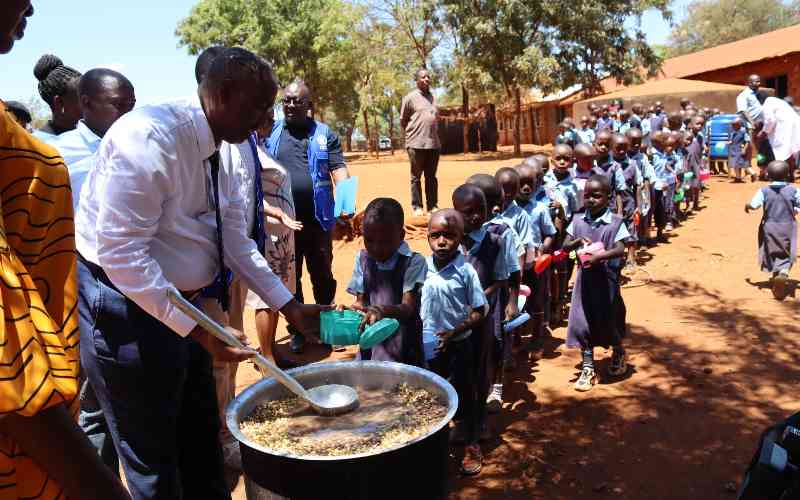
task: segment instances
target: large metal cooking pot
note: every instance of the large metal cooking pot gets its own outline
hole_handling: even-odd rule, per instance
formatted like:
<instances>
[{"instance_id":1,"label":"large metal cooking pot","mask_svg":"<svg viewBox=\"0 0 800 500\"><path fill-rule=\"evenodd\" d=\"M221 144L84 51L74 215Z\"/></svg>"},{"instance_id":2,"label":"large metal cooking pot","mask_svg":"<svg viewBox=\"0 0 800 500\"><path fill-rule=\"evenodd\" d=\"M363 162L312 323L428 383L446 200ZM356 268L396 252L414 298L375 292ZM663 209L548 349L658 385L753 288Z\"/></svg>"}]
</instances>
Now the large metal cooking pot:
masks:
<instances>
[{"instance_id":1,"label":"large metal cooking pot","mask_svg":"<svg viewBox=\"0 0 800 500\"><path fill-rule=\"evenodd\" d=\"M334 457L310 457L279 453L249 441L239 429L239 422L249 416L256 406L266 401L281 399L291 396L289 391L272 379L264 379L249 387L231 402L226 411L226 424L240 444L248 500L270 500L284 498L295 500L345 500L358 499L369 500L403 498L414 500L442 498L445 494L448 454L448 424L456 412L458 399L454 389L446 380L429 371L400 363L365 361L353 361L307 365L288 372L307 388L328 384L341 384L364 389L392 388L403 381L412 387L426 389L448 403L447 415L428 433L405 444L378 452Z\"/></svg>"}]
</instances>

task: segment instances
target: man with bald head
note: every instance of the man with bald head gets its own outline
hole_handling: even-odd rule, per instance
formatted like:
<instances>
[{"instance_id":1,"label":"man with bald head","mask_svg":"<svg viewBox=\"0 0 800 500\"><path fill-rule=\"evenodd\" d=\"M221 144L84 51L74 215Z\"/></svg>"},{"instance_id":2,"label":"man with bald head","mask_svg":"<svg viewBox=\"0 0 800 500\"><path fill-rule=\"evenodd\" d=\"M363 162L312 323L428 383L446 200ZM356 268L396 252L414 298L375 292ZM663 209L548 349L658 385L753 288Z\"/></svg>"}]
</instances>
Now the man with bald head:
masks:
<instances>
[{"instance_id":1,"label":"man with bald head","mask_svg":"<svg viewBox=\"0 0 800 500\"><path fill-rule=\"evenodd\" d=\"M760 75L753 74L748 77L745 88L736 98L737 113L743 116L751 125L760 120L763 113L762 104L758 97L758 94L761 82Z\"/></svg>"},{"instance_id":2,"label":"man with bald head","mask_svg":"<svg viewBox=\"0 0 800 500\"><path fill-rule=\"evenodd\" d=\"M134 87L126 77L118 72L104 68L97 68L89 71L81 76L78 87L79 101L83 117L77 124L76 128L58 136L51 144L58 149L69 169L74 207L77 210L81 188L92 163L91 157L97 150L103 137L114 122L134 107L136 101Z\"/></svg>"},{"instance_id":3,"label":"man with bald head","mask_svg":"<svg viewBox=\"0 0 800 500\"><path fill-rule=\"evenodd\" d=\"M423 203L421 187L421 179L424 175L425 191L425 203L429 212L435 212L438 208L438 187L437 172L441 146L438 134L438 109L430 89L431 81L431 76L428 70L420 67L413 76L417 87L402 99L400 113L400 123L405 131L405 145L411 165L411 200L414 216L423 216Z\"/></svg>"},{"instance_id":4,"label":"man with bald head","mask_svg":"<svg viewBox=\"0 0 800 500\"><path fill-rule=\"evenodd\" d=\"M276 122L267 143L267 148L273 158L286 168L290 174L292 194L295 206L296 218L303 226L302 230L295 233L296 290L295 297L300 303L304 300L301 281L304 259L311 278L314 299L317 304L331 304L334 299L337 284L332 273L332 230L336 222L333 213L334 205L333 184L349 177L338 135L326 125L308 116L313 104L311 90L304 82L297 80L285 88L282 102L285 119ZM305 339L301 332L290 328L292 335L290 349L297 354L303 350Z\"/></svg>"}]
</instances>

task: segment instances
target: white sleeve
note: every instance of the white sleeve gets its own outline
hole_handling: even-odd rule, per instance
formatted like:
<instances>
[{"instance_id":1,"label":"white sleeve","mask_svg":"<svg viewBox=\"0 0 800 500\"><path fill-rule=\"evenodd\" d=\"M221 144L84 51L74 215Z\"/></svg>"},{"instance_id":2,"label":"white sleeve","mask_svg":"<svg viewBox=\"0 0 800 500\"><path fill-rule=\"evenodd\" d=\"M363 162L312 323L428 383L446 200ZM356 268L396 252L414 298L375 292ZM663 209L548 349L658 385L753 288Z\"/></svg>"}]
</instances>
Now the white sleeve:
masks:
<instances>
[{"instance_id":1,"label":"white sleeve","mask_svg":"<svg viewBox=\"0 0 800 500\"><path fill-rule=\"evenodd\" d=\"M222 216L224 251L225 262L235 274L247 284L248 288L258 295L270 309L276 311L292 300L293 296L284 285L282 281L271 269L265 258L258 250L257 244L247 233L246 215L240 185L241 176L237 172L242 167L238 149L233 155L220 155L228 181L226 192L228 203ZM222 182L220 178L220 187L222 190ZM233 147L228 149L233 152Z\"/></svg>"},{"instance_id":2,"label":"white sleeve","mask_svg":"<svg viewBox=\"0 0 800 500\"><path fill-rule=\"evenodd\" d=\"M159 263L150 256L150 242L158 229L166 193L172 191L171 185L177 177L170 175L169 160L176 155L173 145L159 143L154 138L115 141L113 136L107 142L95 165L97 178L95 195L98 203L96 227L97 253L98 263L115 286L144 310L182 336L187 336L197 323L166 300L167 290L176 288L164 276Z\"/></svg>"}]
</instances>

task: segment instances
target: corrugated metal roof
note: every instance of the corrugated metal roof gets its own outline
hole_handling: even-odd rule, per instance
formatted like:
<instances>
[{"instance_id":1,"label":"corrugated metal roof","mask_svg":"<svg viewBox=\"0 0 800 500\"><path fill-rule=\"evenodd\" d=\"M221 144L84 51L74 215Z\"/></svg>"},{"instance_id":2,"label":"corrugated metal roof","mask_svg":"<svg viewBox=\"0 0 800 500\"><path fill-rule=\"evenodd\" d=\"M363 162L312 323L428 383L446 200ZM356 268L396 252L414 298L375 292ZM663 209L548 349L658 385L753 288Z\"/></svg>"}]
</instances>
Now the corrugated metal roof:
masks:
<instances>
[{"instance_id":1,"label":"corrugated metal roof","mask_svg":"<svg viewBox=\"0 0 800 500\"><path fill-rule=\"evenodd\" d=\"M671 78L647 82L643 84L630 87L588 99L582 102L601 101L606 101L619 98L621 99L666 94L687 94L703 92L726 91L739 91L744 87L737 85L733 85L727 84L675 78Z\"/></svg>"},{"instance_id":2,"label":"corrugated metal roof","mask_svg":"<svg viewBox=\"0 0 800 500\"><path fill-rule=\"evenodd\" d=\"M795 52L800 52L800 24L741 40L721 45L689 54L665 60L662 69L662 78L681 78L770 58L778 57Z\"/></svg>"}]
</instances>

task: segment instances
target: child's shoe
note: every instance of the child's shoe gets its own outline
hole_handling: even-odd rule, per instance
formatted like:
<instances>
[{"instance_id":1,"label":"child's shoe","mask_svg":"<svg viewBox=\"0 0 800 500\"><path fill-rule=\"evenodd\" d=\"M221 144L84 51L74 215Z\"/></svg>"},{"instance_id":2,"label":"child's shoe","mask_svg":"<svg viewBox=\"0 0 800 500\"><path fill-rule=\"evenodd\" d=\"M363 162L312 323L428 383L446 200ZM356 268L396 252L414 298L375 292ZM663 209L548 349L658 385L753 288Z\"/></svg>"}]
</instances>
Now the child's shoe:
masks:
<instances>
[{"instance_id":1,"label":"child's shoe","mask_svg":"<svg viewBox=\"0 0 800 500\"><path fill-rule=\"evenodd\" d=\"M483 460L482 452L478 444L467 445L465 449L465 454L460 467L461 473L469 476L478 474L482 468L482 458Z\"/></svg>"},{"instance_id":2,"label":"child's shoe","mask_svg":"<svg viewBox=\"0 0 800 500\"><path fill-rule=\"evenodd\" d=\"M665 231L672 231L674 228L673 224L670 222L666 224Z\"/></svg>"},{"instance_id":3,"label":"child's shoe","mask_svg":"<svg viewBox=\"0 0 800 500\"><path fill-rule=\"evenodd\" d=\"M616 377L624 375L626 373L628 368L627 363L626 354L624 351L620 352L615 350L612 355L611 362L608 368L609 375Z\"/></svg>"},{"instance_id":4,"label":"child's shoe","mask_svg":"<svg viewBox=\"0 0 800 500\"><path fill-rule=\"evenodd\" d=\"M575 383L574 388L577 391L582 392L586 392L591 390L597 381L597 377L594 369L588 366L583 368L581 373L578 379Z\"/></svg>"},{"instance_id":5,"label":"child's shoe","mask_svg":"<svg viewBox=\"0 0 800 500\"><path fill-rule=\"evenodd\" d=\"M503 402L502 398L503 384L493 384L491 392L487 399L487 409L489 413L496 414L501 411Z\"/></svg>"}]
</instances>

